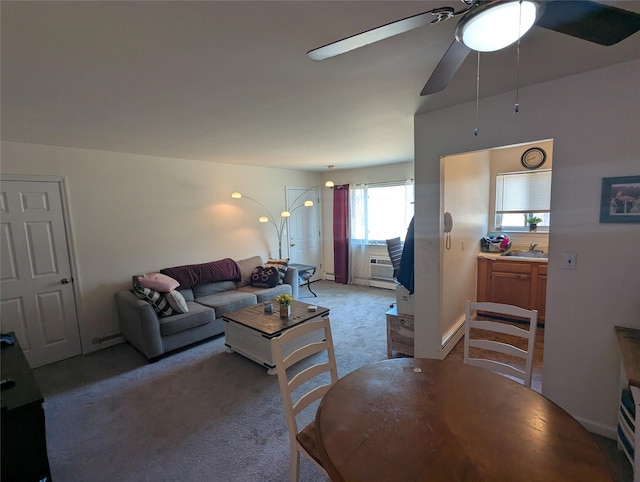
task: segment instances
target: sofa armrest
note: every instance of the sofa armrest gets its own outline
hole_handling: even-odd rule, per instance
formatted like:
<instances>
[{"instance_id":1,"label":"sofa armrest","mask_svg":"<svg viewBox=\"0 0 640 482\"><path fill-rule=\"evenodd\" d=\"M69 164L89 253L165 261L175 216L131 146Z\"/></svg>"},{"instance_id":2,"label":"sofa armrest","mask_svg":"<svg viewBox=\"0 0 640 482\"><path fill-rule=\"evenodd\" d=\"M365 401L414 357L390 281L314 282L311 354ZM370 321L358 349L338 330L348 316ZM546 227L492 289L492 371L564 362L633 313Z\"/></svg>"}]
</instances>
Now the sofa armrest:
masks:
<instances>
[{"instance_id":1,"label":"sofa armrest","mask_svg":"<svg viewBox=\"0 0 640 482\"><path fill-rule=\"evenodd\" d=\"M291 285L292 293L294 300L298 300L299 294L299 283L298 268L289 266L285 274L284 283Z\"/></svg>"},{"instance_id":2,"label":"sofa armrest","mask_svg":"<svg viewBox=\"0 0 640 482\"><path fill-rule=\"evenodd\" d=\"M121 331L124 338L147 357L149 359L156 358L164 353L164 348L160 332L159 320L152 306L147 302L138 298L130 290L122 290L115 293L115 298Z\"/></svg>"}]
</instances>

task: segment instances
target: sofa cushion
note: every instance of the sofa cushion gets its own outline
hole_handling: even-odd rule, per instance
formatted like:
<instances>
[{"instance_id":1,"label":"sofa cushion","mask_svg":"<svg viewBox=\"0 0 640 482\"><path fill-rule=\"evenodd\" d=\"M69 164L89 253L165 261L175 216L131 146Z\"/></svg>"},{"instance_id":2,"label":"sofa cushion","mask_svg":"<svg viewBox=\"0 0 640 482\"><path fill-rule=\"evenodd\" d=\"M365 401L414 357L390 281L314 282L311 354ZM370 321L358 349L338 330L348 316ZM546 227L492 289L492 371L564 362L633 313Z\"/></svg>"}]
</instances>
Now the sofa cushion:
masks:
<instances>
[{"instance_id":1,"label":"sofa cushion","mask_svg":"<svg viewBox=\"0 0 640 482\"><path fill-rule=\"evenodd\" d=\"M217 319L223 317L225 314L251 306L257 303L257 296L251 293L246 292L242 292L238 290L233 290L199 298L198 297L196 302L215 309Z\"/></svg>"},{"instance_id":2,"label":"sofa cushion","mask_svg":"<svg viewBox=\"0 0 640 482\"><path fill-rule=\"evenodd\" d=\"M269 258L267 262L263 265L266 267L273 267L277 268L280 274L280 278L279 283L282 284L284 280L288 266L289 258L283 259L275 259Z\"/></svg>"},{"instance_id":3,"label":"sofa cushion","mask_svg":"<svg viewBox=\"0 0 640 482\"><path fill-rule=\"evenodd\" d=\"M197 301L198 298L232 290L236 290L236 283L232 281L218 281L220 282L207 283L195 286L192 288L194 296Z\"/></svg>"},{"instance_id":4,"label":"sofa cushion","mask_svg":"<svg viewBox=\"0 0 640 482\"><path fill-rule=\"evenodd\" d=\"M259 266L263 266L263 259L259 256L255 256L253 257L235 261L238 265L241 273L241 279L236 282L238 288L250 285L250 279L254 269Z\"/></svg>"},{"instance_id":5,"label":"sofa cushion","mask_svg":"<svg viewBox=\"0 0 640 482\"><path fill-rule=\"evenodd\" d=\"M277 295L286 293L292 295L292 289L291 285L287 284L279 284L272 288L261 288L249 286L241 288L238 291L254 294L257 298L257 302L260 303L273 300Z\"/></svg>"},{"instance_id":6,"label":"sofa cushion","mask_svg":"<svg viewBox=\"0 0 640 482\"><path fill-rule=\"evenodd\" d=\"M185 330L215 321L216 315L215 310L209 307L204 306L194 302L187 302L188 309L188 313L180 314L176 314L172 316L159 319L160 329L161 336L165 336L172 335Z\"/></svg>"},{"instance_id":7,"label":"sofa cushion","mask_svg":"<svg viewBox=\"0 0 640 482\"><path fill-rule=\"evenodd\" d=\"M190 288L186 289L178 289L177 291L184 297L185 301L189 302L190 301L194 301L195 299L193 292L194 291Z\"/></svg>"},{"instance_id":8,"label":"sofa cushion","mask_svg":"<svg viewBox=\"0 0 640 482\"><path fill-rule=\"evenodd\" d=\"M160 272L177 280L182 288L190 288L197 285L219 281L230 281L241 280L240 271L236 262L229 258L207 263L180 266L161 269Z\"/></svg>"},{"instance_id":9,"label":"sofa cushion","mask_svg":"<svg viewBox=\"0 0 640 482\"><path fill-rule=\"evenodd\" d=\"M173 309L162 293L139 285L135 285L132 291L137 297L150 303L154 310L160 317L169 316L174 313Z\"/></svg>"},{"instance_id":10,"label":"sofa cushion","mask_svg":"<svg viewBox=\"0 0 640 482\"><path fill-rule=\"evenodd\" d=\"M275 267L267 267L258 266L254 270L251 276L251 280L250 285L254 287L268 288L272 288L280 283L280 275L278 269Z\"/></svg>"},{"instance_id":11,"label":"sofa cushion","mask_svg":"<svg viewBox=\"0 0 640 482\"><path fill-rule=\"evenodd\" d=\"M175 313L188 313L188 307L185 299L177 290L172 290L164 294L164 296L171 307Z\"/></svg>"},{"instance_id":12,"label":"sofa cushion","mask_svg":"<svg viewBox=\"0 0 640 482\"><path fill-rule=\"evenodd\" d=\"M146 288L161 292L168 292L175 289L180 286L178 281L168 276L161 273L151 273L151 274L140 276L137 280L139 284Z\"/></svg>"}]
</instances>

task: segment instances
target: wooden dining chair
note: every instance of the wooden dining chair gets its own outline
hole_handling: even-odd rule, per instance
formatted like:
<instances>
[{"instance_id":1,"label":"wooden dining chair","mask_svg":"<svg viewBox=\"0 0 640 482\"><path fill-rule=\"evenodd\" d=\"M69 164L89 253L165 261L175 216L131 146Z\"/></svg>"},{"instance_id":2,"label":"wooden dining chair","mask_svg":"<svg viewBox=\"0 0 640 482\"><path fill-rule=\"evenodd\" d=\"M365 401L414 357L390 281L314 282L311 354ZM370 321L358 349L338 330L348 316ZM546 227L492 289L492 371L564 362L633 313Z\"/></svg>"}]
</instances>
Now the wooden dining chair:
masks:
<instances>
[{"instance_id":1,"label":"wooden dining chair","mask_svg":"<svg viewBox=\"0 0 640 482\"><path fill-rule=\"evenodd\" d=\"M300 431L298 425L298 415L315 401L320 400L332 385L338 380L338 376L329 318L325 317L317 321L313 320L293 327L271 340L272 352L284 406L291 447L291 482L299 481L300 454L301 452L323 470L316 441L314 420ZM324 330L324 340L320 342L312 342L301 347L292 349L290 345L293 341L298 347L300 339L318 330Z\"/></svg>"},{"instance_id":2,"label":"wooden dining chair","mask_svg":"<svg viewBox=\"0 0 640 482\"><path fill-rule=\"evenodd\" d=\"M530 387L531 383L538 312L511 305L489 302L476 302L466 301L465 326L464 363L481 367L514 378L520 379L526 387ZM499 320L493 321L477 319L477 311L492 317L523 320L523 327L527 323L526 329ZM502 356L500 354L515 357L524 360L524 370L521 363L516 366L513 362L518 360ZM483 351L474 350L474 357L470 356L470 348L479 349ZM474 331L472 336L471 329L483 331ZM522 348L525 344L527 349Z\"/></svg>"}]
</instances>

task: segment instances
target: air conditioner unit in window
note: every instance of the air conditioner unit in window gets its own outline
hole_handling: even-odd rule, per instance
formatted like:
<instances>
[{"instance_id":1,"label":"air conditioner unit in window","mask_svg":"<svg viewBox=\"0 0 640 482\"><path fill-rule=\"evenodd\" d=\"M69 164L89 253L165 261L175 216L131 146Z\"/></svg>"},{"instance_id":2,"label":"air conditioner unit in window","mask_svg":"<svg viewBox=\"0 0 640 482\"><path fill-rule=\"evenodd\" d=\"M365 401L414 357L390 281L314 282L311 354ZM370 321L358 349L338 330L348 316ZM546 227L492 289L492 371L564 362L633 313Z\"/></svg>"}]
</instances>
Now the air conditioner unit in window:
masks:
<instances>
[{"instance_id":1,"label":"air conditioner unit in window","mask_svg":"<svg viewBox=\"0 0 640 482\"><path fill-rule=\"evenodd\" d=\"M393 266L390 258L380 257L370 257L370 279L373 280L383 281L393 283Z\"/></svg>"}]
</instances>

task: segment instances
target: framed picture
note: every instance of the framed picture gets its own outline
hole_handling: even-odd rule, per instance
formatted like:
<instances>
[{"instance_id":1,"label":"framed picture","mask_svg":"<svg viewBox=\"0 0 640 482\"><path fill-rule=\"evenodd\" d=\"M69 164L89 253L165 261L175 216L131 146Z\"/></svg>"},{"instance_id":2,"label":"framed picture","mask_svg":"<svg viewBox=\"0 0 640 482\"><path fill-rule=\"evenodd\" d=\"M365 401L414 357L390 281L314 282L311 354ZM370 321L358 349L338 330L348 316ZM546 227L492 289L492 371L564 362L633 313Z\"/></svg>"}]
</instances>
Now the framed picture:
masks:
<instances>
[{"instance_id":1,"label":"framed picture","mask_svg":"<svg viewBox=\"0 0 640 482\"><path fill-rule=\"evenodd\" d=\"M600 213L600 223L640 223L640 175L637 176L611 177L602 179L602 187Z\"/></svg>"}]
</instances>

